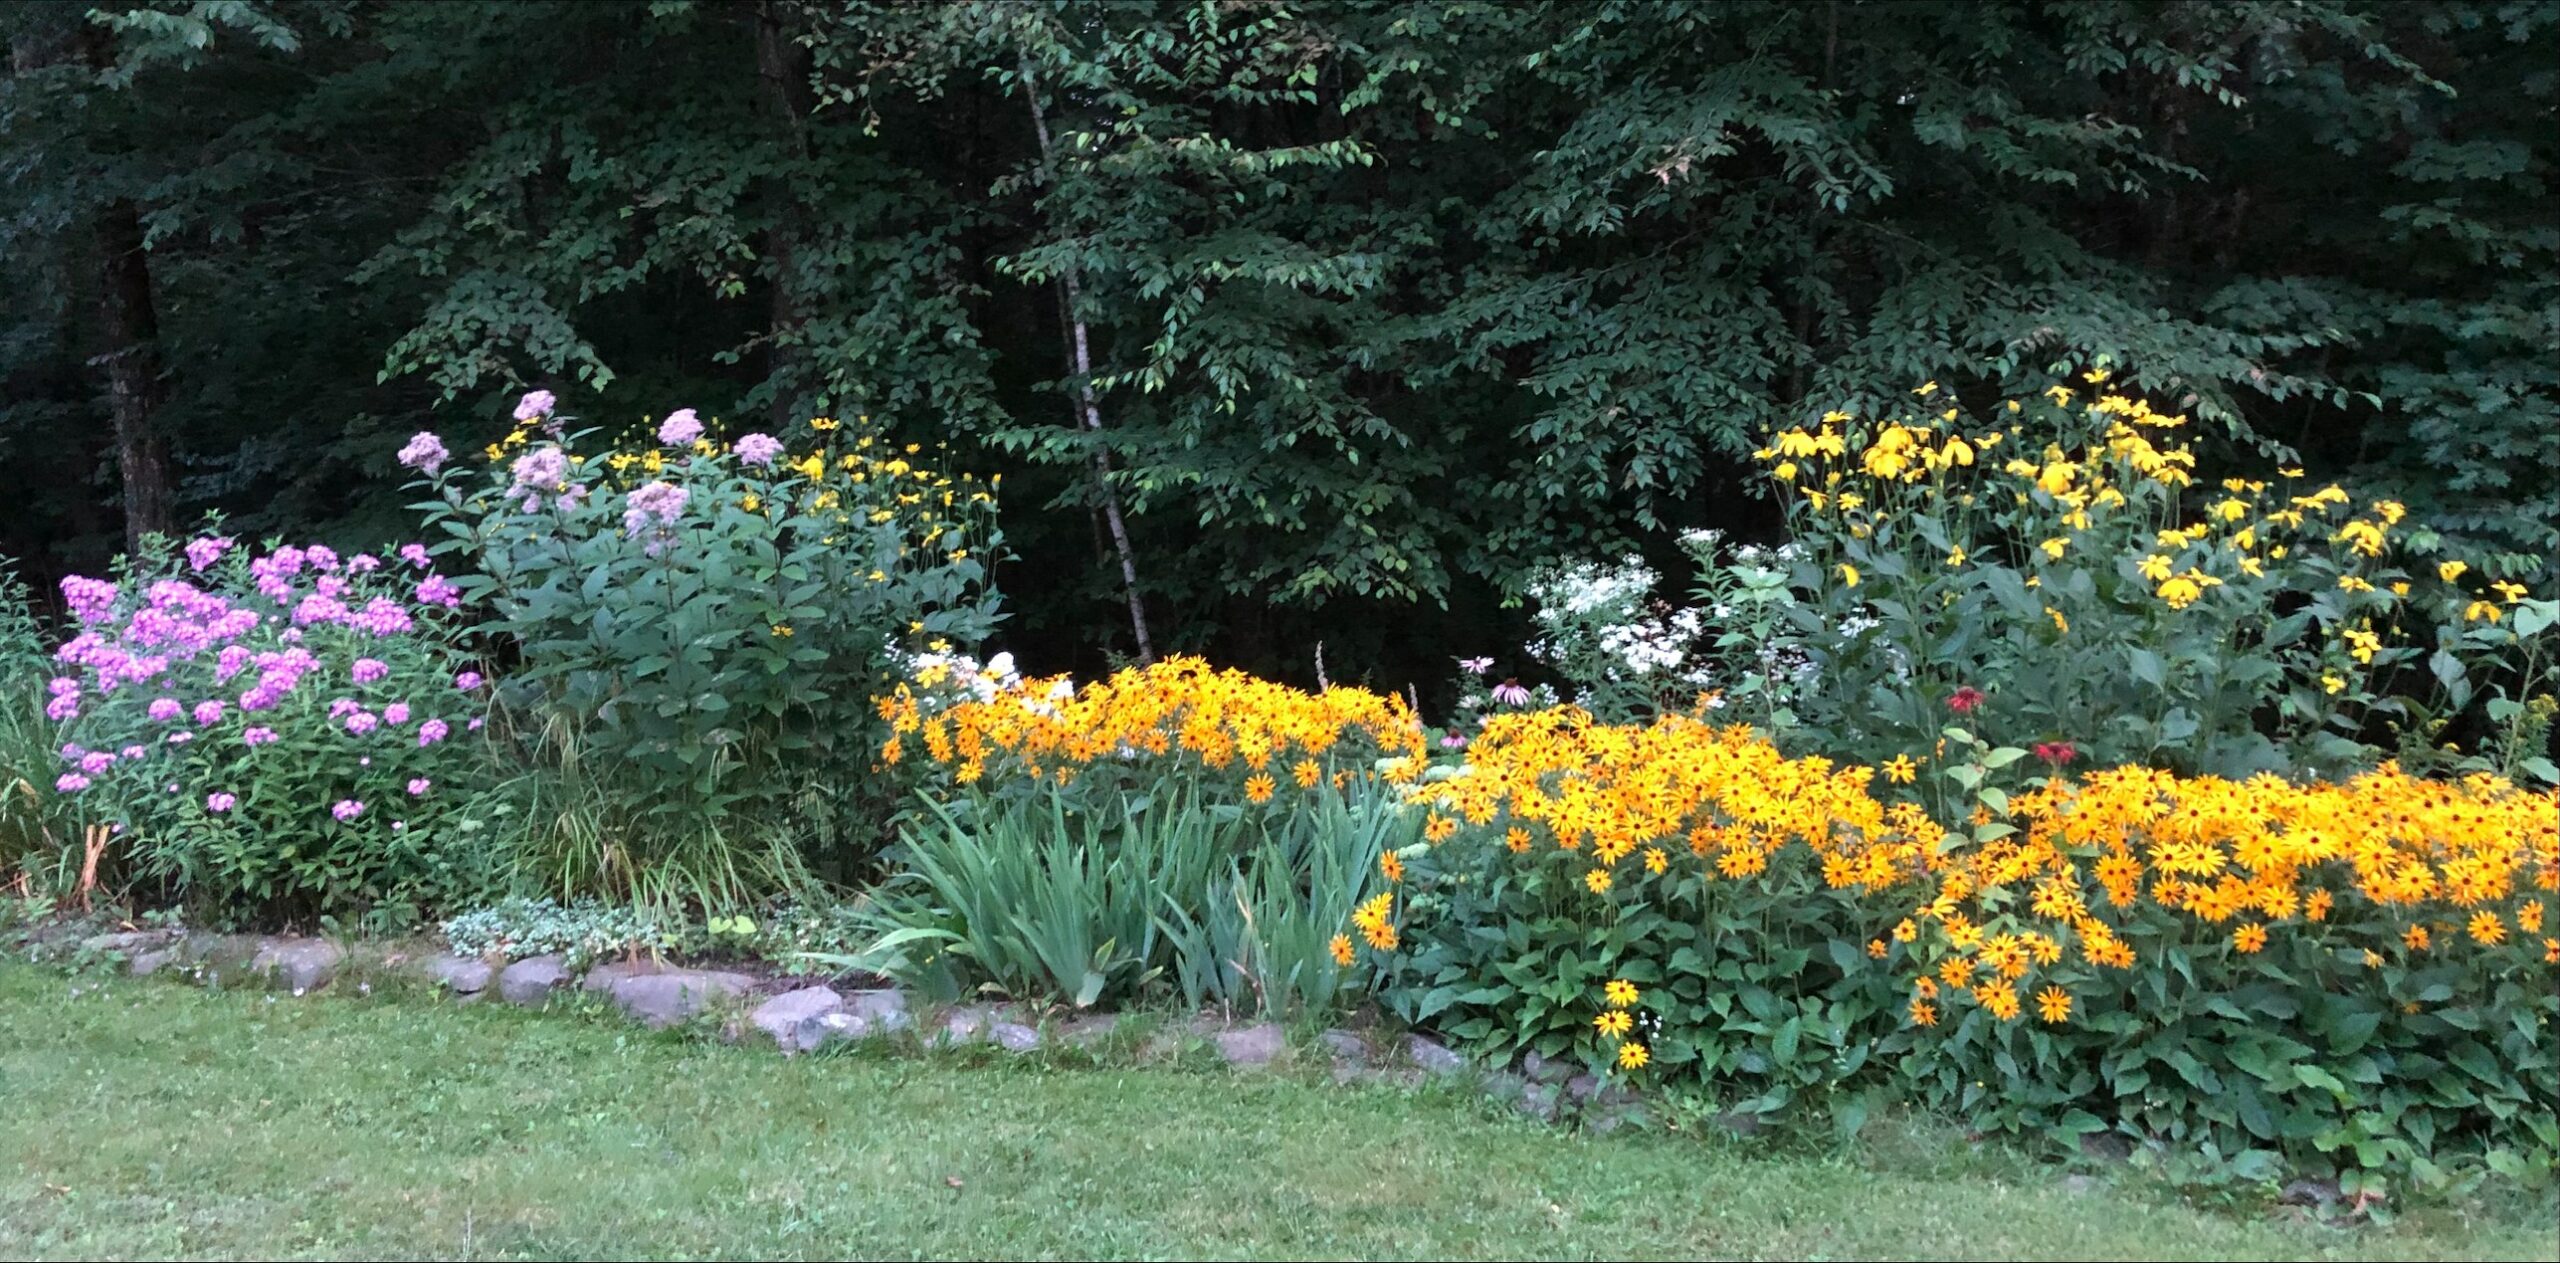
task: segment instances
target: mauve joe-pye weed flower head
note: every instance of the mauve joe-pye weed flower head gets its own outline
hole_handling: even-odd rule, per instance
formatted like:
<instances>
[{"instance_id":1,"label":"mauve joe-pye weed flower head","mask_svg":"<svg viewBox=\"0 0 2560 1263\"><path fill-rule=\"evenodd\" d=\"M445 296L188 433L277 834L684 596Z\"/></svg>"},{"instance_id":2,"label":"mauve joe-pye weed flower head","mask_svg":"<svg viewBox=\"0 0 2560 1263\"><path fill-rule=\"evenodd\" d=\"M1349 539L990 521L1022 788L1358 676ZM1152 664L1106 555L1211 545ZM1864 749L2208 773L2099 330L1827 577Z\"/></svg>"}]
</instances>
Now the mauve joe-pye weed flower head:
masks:
<instances>
[{"instance_id":1,"label":"mauve joe-pye weed flower head","mask_svg":"<svg viewBox=\"0 0 2560 1263\"><path fill-rule=\"evenodd\" d=\"M735 445L736 456L746 465L757 467L769 466L778 458L784 448L781 442L764 433L750 433L738 439Z\"/></svg>"},{"instance_id":2,"label":"mauve joe-pye weed flower head","mask_svg":"<svg viewBox=\"0 0 2560 1263\"><path fill-rule=\"evenodd\" d=\"M514 419L520 422L532 421L549 415L555 410L557 403L556 396L548 390L534 390L523 395L513 413Z\"/></svg>"},{"instance_id":3,"label":"mauve joe-pye weed flower head","mask_svg":"<svg viewBox=\"0 0 2560 1263\"><path fill-rule=\"evenodd\" d=\"M689 493L684 487L661 480L645 484L627 494L624 521L627 534L636 537L643 533L653 520L661 526L671 526L683 512L689 499Z\"/></svg>"},{"instance_id":4,"label":"mauve joe-pye weed flower head","mask_svg":"<svg viewBox=\"0 0 2560 1263\"><path fill-rule=\"evenodd\" d=\"M662 444L679 447L690 445L703 434L703 427L693 409L687 408L678 410L668 415L658 429L657 436Z\"/></svg>"},{"instance_id":5,"label":"mauve joe-pye weed flower head","mask_svg":"<svg viewBox=\"0 0 2560 1263\"><path fill-rule=\"evenodd\" d=\"M397 454L400 465L431 475L437 472L451 455L437 434L422 431L417 433Z\"/></svg>"}]
</instances>

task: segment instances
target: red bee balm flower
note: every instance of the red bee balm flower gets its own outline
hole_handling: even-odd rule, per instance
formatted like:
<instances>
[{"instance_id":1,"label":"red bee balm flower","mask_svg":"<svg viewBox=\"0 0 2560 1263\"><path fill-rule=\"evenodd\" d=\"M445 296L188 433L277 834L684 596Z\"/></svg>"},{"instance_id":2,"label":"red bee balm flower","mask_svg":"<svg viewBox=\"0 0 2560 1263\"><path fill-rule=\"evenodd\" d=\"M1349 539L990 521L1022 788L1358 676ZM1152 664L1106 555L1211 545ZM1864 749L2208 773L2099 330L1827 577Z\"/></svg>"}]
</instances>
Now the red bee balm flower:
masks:
<instances>
[{"instance_id":1,"label":"red bee balm flower","mask_svg":"<svg viewBox=\"0 0 2560 1263\"><path fill-rule=\"evenodd\" d=\"M2071 742L2041 743L2034 747L2034 752L2038 758L2058 769L2074 760L2077 752Z\"/></svg>"},{"instance_id":2,"label":"red bee balm flower","mask_svg":"<svg viewBox=\"0 0 2560 1263\"><path fill-rule=\"evenodd\" d=\"M1968 714L1982 704L1986 699L1986 694L1970 686L1966 686L1959 689L1949 696L1946 703L1950 710L1960 715Z\"/></svg>"}]
</instances>

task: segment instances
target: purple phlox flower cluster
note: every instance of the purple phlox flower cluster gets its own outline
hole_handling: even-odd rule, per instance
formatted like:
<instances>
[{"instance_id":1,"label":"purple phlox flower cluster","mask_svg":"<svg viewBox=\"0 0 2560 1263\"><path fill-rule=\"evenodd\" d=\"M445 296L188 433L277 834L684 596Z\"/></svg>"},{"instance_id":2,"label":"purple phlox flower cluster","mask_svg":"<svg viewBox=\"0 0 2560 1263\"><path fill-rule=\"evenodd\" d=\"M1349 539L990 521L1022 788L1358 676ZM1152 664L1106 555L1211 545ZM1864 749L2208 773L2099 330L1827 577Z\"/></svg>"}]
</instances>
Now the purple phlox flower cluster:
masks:
<instances>
[{"instance_id":1,"label":"purple phlox flower cluster","mask_svg":"<svg viewBox=\"0 0 2560 1263\"><path fill-rule=\"evenodd\" d=\"M87 789L91 783L90 778L77 772L66 772L58 777L55 783L56 791L64 793L76 793Z\"/></svg>"},{"instance_id":2,"label":"purple phlox flower cluster","mask_svg":"<svg viewBox=\"0 0 2560 1263\"><path fill-rule=\"evenodd\" d=\"M221 701L209 699L198 703L193 709L192 717L197 726L209 726L219 721L223 716L225 708Z\"/></svg>"},{"instance_id":3,"label":"purple phlox flower cluster","mask_svg":"<svg viewBox=\"0 0 2560 1263\"><path fill-rule=\"evenodd\" d=\"M439 436L432 432L421 431L415 434L397 455L400 465L431 475L435 474L451 455Z\"/></svg>"},{"instance_id":4,"label":"purple phlox flower cluster","mask_svg":"<svg viewBox=\"0 0 2560 1263\"><path fill-rule=\"evenodd\" d=\"M174 745L187 743L193 739L194 732L182 729L168 733L165 739L168 744Z\"/></svg>"},{"instance_id":5,"label":"purple phlox flower cluster","mask_svg":"<svg viewBox=\"0 0 2560 1263\"><path fill-rule=\"evenodd\" d=\"M638 537L650 528L652 521L662 528L671 526L682 514L689 499L689 492L681 486L661 480L650 482L627 493L624 522L627 535Z\"/></svg>"},{"instance_id":6,"label":"purple phlox flower cluster","mask_svg":"<svg viewBox=\"0 0 2560 1263\"><path fill-rule=\"evenodd\" d=\"M412 796L423 796L432 786L432 780L420 776L409 781L406 788L408 793Z\"/></svg>"},{"instance_id":7,"label":"purple phlox flower cluster","mask_svg":"<svg viewBox=\"0 0 2560 1263\"><path fill-rule=\"evenodd\" d=\"M411 707L405 702L394 702L384 707L382 714L384 722L394 725L405 725L411 717Z\"/></svg>"},{"instance_id":8,"label":"purple phlox flower cluster","mask_svg":"<svg viewBox=\"0 0 2560 1263\"><path fill-rule=\"evenodd\" d=\"M414 621L404 604L386 597L374 597L368 601L364 608L347 619L348 625L379 639L406 633L414 627Z\"/></svg>"},{"instance_id":9,"label":"purple phlox flower cluster","mask_svg":"<svg viewBox=\"0 0 2560 1263\"><path fill-rule=\"evenodd\" d=\"M346 799L333 804L331 814L340 822L352 822L364 812L366 806L360 800Z\"/></svg>"},{"instance_id":10,"label":"purple phlox flower cluster","mask_svg":"<svg viewBox=\"0 0 2560 1263\"><path fill-rule=\"evenodd\" d=\"M513 420L524 422L546 417L554 411L557 405L556 395L547 390L534 390L522 396L513 414Z\"/></svg>"},{"instance_id":11,"label":"purple phlox flower cluster","mask_svg":"<svg viewBox=\"0 0 2560 1263\"><path fill-rule=\"evenodd\" d=\"M390 669L387 663L371 658L359 658L352 665L350 674L353 682L359 685L371 683L382 678L388 674Z\"/></svg>"},{"instance_id":12,"label":"purple phlox flower cluster","mask_svg":"<svg viewBox=\"0 0 2560 1263\"><path fill-rule=\"evenodd\" d=\"M279 736L274 729L262 726L255 726L245 729L242 735L244 744L252 748L277 741Z\"/></svg>"},{"instance_id":13,"label":"purple phlox flower cluster","mask_svg":"<svg viewBox=\"0 0 2560 1263\"><path fill-rule=\"evenodd\" d=\"M112 768L117 758L116 754L106 751L92 751L82 754L77 761L78 771L93 776L101 774Z\"/></svg>"},{"instance_id":14,"label":"purple phlox flower cluster","mask_svg":"<svg viewBox=\"0 0 2560 1263\"><path fill-rule=\"evenodd\" d=\"M151 702L147 709L147 715L153 722L164 723L176 722L184 716L186 708L174 698L160 697Z\"/></svg>"},{"instance_id":15,"label":"purple phlox flower cluster","mask_svg":"<svg viewBox=\"0 0 2560 1263\"><path fill-rule=\"evenodd\" d=\"M120 594L119 589L113 583L83 576L65 576L60 585L70 611L81 624L100 622L111 612Z\"/></svg>"},{"instance_id":16,"label":"purple phlox flower cluster","mask_svg":"<svg viewBox=\"0 0 2560 1263\"><path fill-rule=\"evenodd\" d=\"M371 732L380 725L381 719L371 712L359 710L346 717L344 726L350 734L361 735Z\"/></svg>"},{"instance_id":17,"label":"purple phlox flower cluster","mask_svg":"<svg viewBox=\"0 0 2560 1263\"><path fill-rule=\"evenodd\" d=\"M431 560L429 552L422 543L412 542L402 546L397 552L400 559L414 567L423 568L429 565Z\"/></svg>"},{"instance_id":18,"label":"purple phlox flower cluster","mask_svg":"<svg viewBox=\"0 0 2560 1263\"><path fill-rule=\"evenodd\" d=\"M311 545L304 550L306 561L316 569L324 571L335 571L339 564L339 557L333 550L321 545Z\"/></svg>"},{"instance_id":19,"label":"purple phlox flower cluster","mask_svg":"<svg viewBox=\"0 0 2560 1263\"><path fill-rule=\"evenodd\" d=\"M54 677L48 681L49 699L46 710L47 718L58 721L68 719L77 715L81 698L81 687L79 681L72 677Z\"/></svg>"},{"instance_id":20,"label":"purple phlox flower cluster","mask_svg":"<svg viewBox=\"0 0 2560 1263\"><path fill-rule=\"evenodd\" d=\"M363 574L371 573L381 568L383 564L380 558L370 553L359 553L346 561L347 569L352 573Z\"/></svg>"},{"instance_id":21,"label":"purple phlox flower cluster","mask_svg":"<svg viewBox=\"0 0 2560 1263\"><path fill-rule=\"evenodd\" d=\"M218 814L230 812L236 807L238 801L236 795L226 792L215 792L206 797L206 809L210 812Z\"/></svg>"},{"instance_id":22,"label":"purple phlox flower cluster","mask_svg":"<svg viewBox=\"0 0 2560 1263\"><path fill-rule=\"evenodd\" d=\"M289 545L252 559L249 569L259 591L270 600L280 603L292 600L295 590L294 577L302 572L305 559L303 550Z\"/></svg>"},{"instance_id":23,"label":"purple phlox flower cluster","mask_svg":"<svg viewBox=\"0 0 2560 1263\"><path fill-rule=\"evenodd\" d=\"M123 747L119 753L122 758L128 760L139 760L146 756L148 752L145 746L136 744Z\"/></svg>"},{"instance_id":24,"label":"purple phlox flower cluster","mask_svg":"<svg viewBox=\"0 0 2560 1263\"><path fill-rule=\"evenodd\" d=\"M440 575L431 574L416 587L415 597L421 605L439 605L448 608L457 608L461 602L460 588Z\"/></svg>"},{"instance_id":25,"label":"purple phlox flower cluster","mask_svg":"<svg viewBox=\"0 0 2560 1263\"><path fill-rule=\"evenodd\" d=\"M738 439L735 445L736 456L746 465L757 467L770 466L783 452L783 444L775 438L759 432L745 435Z\"/></svg>"},{"instance_id":26,"label":"purple phlox flower cluster","mask_svg":"<svg viewBox=\"0 0 2560 1263\"><path fill-rule=\"evenodd\" d=\"M703 434L703 427L693 409L687 408L678 410L668 415L657 430L657 437L661 443L673 447L689 446Z\"/></svg>"},{"instance_id":27,"label":"purple phlox flower cluster","mask_svg":"<svg viewBox=\"0 0 2560 1263\"><path fill-rule=\"evenodd\" d=\"M183 550L192 571L201 572L216 563L234 544L230 538L211 536L202 536L190 541Z\"/></svg>"},{"instance_id":28,"label":"purple phlox flower cluster","mask_svg":"<svg viewBox=\"0 0 2560 1263\"><path fill-rule=\"evenodd\" d=\"M429 719L420 725L418 732L418 747L423 748L431 746L444 739L449 733L449 726L440 719Z\"/></svg>"},{"instance_id":29,"label":"purple phlox flower cluster","mask_svg":"<svg viewBox=\"0 0 2560 1263\"><path fill-rule=\"evenodd\" d=\"M320 669L322 663L309 651L298 646L284 650L258 653L251 660L259 670L258 682L239 696L238 703L243 711L253 712L271 709L296 687L302 678Z\"/></svg>"},{"instance_id":30,"label":"purple phlox flower cluster","mask_svg":"<svg viewBox=\"0 0 2560 1263\"><path fill-rule=\"evenodd\" d=\"M454 686L458 691L469 692L478 689L484 681L483 675L475 671L465 669L454 677Z\"/></svg>"}]
</instances>

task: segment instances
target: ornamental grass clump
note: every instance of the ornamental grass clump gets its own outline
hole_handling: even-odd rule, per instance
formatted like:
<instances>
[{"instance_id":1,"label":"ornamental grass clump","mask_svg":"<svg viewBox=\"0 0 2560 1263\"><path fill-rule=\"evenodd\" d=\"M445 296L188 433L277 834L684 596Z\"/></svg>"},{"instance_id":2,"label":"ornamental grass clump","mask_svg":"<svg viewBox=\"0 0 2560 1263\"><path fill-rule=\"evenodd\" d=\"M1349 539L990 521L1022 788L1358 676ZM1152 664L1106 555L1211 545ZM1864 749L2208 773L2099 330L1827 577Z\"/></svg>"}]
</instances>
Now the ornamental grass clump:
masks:
<instances>
[{"instance_id":1,"label":"ornamental grass clump","mask_svg":"<svg viewBox=\"0 0 2560 1263\"><path fill-rule=\"evenodd\" d=\"M56 722L61 768L51 784L85 821L109 826L115 839L102 859L116 872L217 914L267 920L361 913L394 925L487 893L503 875L477 797L494 779L482 728L486 694L455 639L459 593L415 543L390 555L282 545L257 550L210 531L179 546L154 537L109 580L73 575L62 586L77 631L55 651L47 715Z\"/></svg>"},{"instance_id":2,"label":"ornamental grass clump","mask_svg":"<svg viewBox=\"0 0 2560 1263\"><path fill-rule=\"evenodd\" d=\"M873 769L880 734L864 701L889 685L901 652L974 648L1001 617L989 570L1000 551L993 482L937 471L864 424L818 418L791 439L751 432L726 441L688 409L619 444L568 427L545 391L518 405L517 427L472 467L423 434L402 452L429 495L418 506L459 571L459 590L490 612L480 630L521 660L505 685L538 740L531 785L541 820L526 854L537 885L562 894L739 907L798 883L814 863L849 877L865 863L896 793Z\"/></svg>"}]
</instances>

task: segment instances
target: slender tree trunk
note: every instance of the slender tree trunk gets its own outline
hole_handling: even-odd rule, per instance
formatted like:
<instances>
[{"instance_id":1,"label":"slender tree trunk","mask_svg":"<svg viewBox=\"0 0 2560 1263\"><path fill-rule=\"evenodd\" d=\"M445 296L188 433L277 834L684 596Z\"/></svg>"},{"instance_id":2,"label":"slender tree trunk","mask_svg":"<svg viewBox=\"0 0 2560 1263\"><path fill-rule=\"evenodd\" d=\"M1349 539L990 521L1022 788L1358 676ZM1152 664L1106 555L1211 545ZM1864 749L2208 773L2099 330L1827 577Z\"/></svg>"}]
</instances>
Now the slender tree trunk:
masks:
<instances>
[{"instance_id":1,"label":"slender tree trunk","mask_svg":"<svg viewBox=\"0 0 2560 1263\"><path fill-rule=\"evenodd\" d=\"M1064 322L1069 333L1069 365L1076 382L1076 416L1092 441L1089 467L1095 496L1117 554L1136 645L1142 663L1155 660L1140 589L1135 559L1116 487L1111 483L1108 451L1101 441L1103 424L1093 383L1088 326L1083 314L1080 271L1071 261L1060 275ZM1027 55L1020 58L1020 69L1041 155L1044 183L1054 184L1055 177L1051 139L1034 70Z\"/></svg>"},{"instance_id":2,"label":"slender tree trunk","mask_svg":"<svg viewBox=\"0 0 2560 1263\"><path fill-rule=\"evenodd\" d=\"M144 535L169 533L174 525L168 442L155 426L155 415L169 397L159 350L156 303L138 210L129 199L118 198L97 209L90 225L98 270L93 309L106 347L92 362L106 369L109 413L121 484L127 550L137 550ZM93 69L105 70L114 64L113 36L103 28L85 24L74 37L82 59Z\"/></svg>"},{"instance_id":3,"label":"slender tree trunk","mask_svg":"<svg viewBox=\"0 0 2560 1263\"><path fill-rule=\"evenodd\" d=\"M779 180L772 190L774 219L766 234L766 251L772 271L766 349L768 381L779 384L769 408L771 423L778 429L796 420L806 383L799 381L804 357L797 342L804 317L800 309L798 268L808 229L798 190ZM753 13L760 96L792 160L805 164L810 156L807 119L812 107L810 52L793 38L784 13L775 0L757 0Z\"/></svg>"},{"instance_id":4,"label":"slender tree trunk","mask_svg":"<svg viewBox=\"0 0 2560 1263\"><path fill-rule=\"evenodd\" d=\"M97 359L107 371L109 409L121 480L127 549L138 549L144 534L171 532L173 521L169 446L153 421L168 394L157 343L158 333L153 287L137 212L130 201L118 200L100 210L94 225L101 270L96 299L97 317L109 347Z\"/></svg>"}]
</instances>

